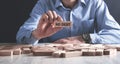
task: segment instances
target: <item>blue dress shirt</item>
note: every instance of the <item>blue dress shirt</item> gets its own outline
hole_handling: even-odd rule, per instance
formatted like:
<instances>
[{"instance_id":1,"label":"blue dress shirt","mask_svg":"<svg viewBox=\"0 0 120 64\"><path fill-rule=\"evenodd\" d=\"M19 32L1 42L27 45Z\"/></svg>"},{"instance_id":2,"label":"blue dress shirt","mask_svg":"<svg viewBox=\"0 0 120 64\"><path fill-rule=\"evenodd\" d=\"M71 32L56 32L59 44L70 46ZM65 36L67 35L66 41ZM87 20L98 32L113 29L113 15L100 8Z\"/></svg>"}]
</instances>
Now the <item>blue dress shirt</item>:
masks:
<instances>
[{"instance_id":1,"label":"blue dress shirt","mask_svg":"<svg viewBox=\"0 0 120 64\"><path fill-rule=\"evenodd\" d=\"M62 38L74 36L78 36L82 34L89 33L90 33L90 38L91 36L92 43L98 43L107 44L105 43L111 44L116 43L120 43L120 27L119 25L110 14L107 6L103 0L78 0L78 2L72 9L64 7L61 1L62 0L39 0L33 9L30 15L30 17L20 28L18 32L16 37L17 41L17 43L22 43L37 44L39 42L52 42ZM44 13L48 11L49 10L53 10L62 17L64 21L71 21L73 23L72 27L64 27L63 29L51 36L40 40L39 41L37 40L31 35L32 31L36 29L39 22L39 20Z\"/></svg>"}]
</instances>

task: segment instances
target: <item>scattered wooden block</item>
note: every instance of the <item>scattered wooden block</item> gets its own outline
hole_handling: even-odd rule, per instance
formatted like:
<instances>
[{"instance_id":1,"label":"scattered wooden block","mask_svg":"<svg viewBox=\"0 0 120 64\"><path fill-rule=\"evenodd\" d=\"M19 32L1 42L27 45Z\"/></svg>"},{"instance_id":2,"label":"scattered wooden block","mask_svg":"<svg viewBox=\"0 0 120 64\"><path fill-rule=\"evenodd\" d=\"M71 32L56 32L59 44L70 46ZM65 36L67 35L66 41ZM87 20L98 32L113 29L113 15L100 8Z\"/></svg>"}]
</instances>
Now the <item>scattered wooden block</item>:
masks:
<instances>
[{"instance_id":1,"label":"scattered wooden block","mask_svg":"<svg viewBox=\"0 0 120 64\"><path fill-rule=\"evenodd\" d=\"M73 51L71 52L61 53L61 57L63 58L74 57L78 57L82 55L82 52L80 51Z\"/></svg>"},{"instance_id":2,"label":"scattered wooden block","mask_svg":"<svg viewBox=\"0 0 120 64\"><path fill-rule=\"evenodd\" d=\"M64 47L64 50L67 51L75 51L76 49L72 47Z\"/></svg>"},{"instance_id":3,"label":"scattered wooden block","mask_svg":"<svg viewBox=\"0 0 120 64\"><path fill-rule=\"evenodd\" d=\"M13 55L21 55L21 49L19 48L13 50Z\"/></svg>"},{"instance_id":4,"label":"scattered wooden block","mask_svg":"<svg viewBox=\"0 0 120 64\"><path fill-rule=\"evenodd\" d=\"M69 52L65 51L57 51L53 53L52 56L55 57L63 58L74 57L78 57L82 55L82 52L80 51L71 51L73 52L67 51Z\"/></svg>"},{"instance_id":5,"label":"scattered wooden block","mask_svg":"<svg viewBox=\"0 0 120 64\"><path fill-rule=\"evenodd\" d=\"M120 51L120 46L115 48L118 50L116 51Z\"/></svg>"},{"instance_id":6,"label":"scattered wooden block","mask_svg":"<svg viewBox=\"0 0 120 64\"><path fill-rule=\"evenodd\" d=\"M0 56L13 56L13 51L11 50L0 50Z\"/></svg>"},{"instance_id":7,"label":"scattered wooden block","mask_svg":"<svg viewBox=\"0 0 120 64\"><path fill-rule=\"evenodd\" d=\"M51 56L54 51L52 50L34 50L33 53L34 56Z\"/></svg>"},{"instance_id":8,"label":"scattered wooden block","mask_svg":"<svg viewBox=\"0 0 120 64\"><path fill-rule=\"evenodd\" d=\"M110 55L115 55L117 51L120 51L120 45L110 45L96 44L92 45L94 44L55 44L51 43L53 44L47 44L42 46L38 45L40 46L25 45L3 45L5 46L0 45L0 56L5 56L20 55L21 53L26 54L28 54L32 52L34 56L48 56L59 57L64 58L69 57L84 56L95 56Z\"/></svg>"},{"instance_id":9,"label":"scattered wooden block","mask_svg":"<svg viewBox=\"0 0 120 64\"><path fill-rule=\"evenodd\" d=\"M111 49L104 49L103 54L106 55L115 55L117 51L117 49L113 49L115 48Z\"/></svg>"},{"instance_id":10,"label":"scattered wooden block","mask_svg":"<svg viewBox=\"0 0 120 64\"><path fill-rule=\"evenodd\" d=\"M33 55L36 56L51 56L54 51L56 51L56 48L52 47L38 47L33 49L32 48Z\"/></svg>"},{"instance_id":11,"label":"scattered wooden block","mask_svg":"<svg viewBox=\"0 0 120 64\"><path fill-rule=\"evenodd\" d=\"M94 50L96 51L95 56L102 56L103 54L103 49L96 49L98 50Z\"/></svg>"},{"instance_id":12,"label":"scattered wooden block","mask_svg":"<svg viewBox=\"0 0 120 64\"><path fill-rule=\"evenodd\" d=\"M82 56L87 56L88 54L88 49L84 49L80 50L82 51Z\"/></svg>"},{"instance_id":13,"label":"scattered wooden block","mask_svg":"<svg viewBox=\"0 0 120 64\"><path fill-rule=\"evenodd\" d=\"M22 48L22 54L30 54L31 53L31 49L29 48Z\"/></svg>"},{"instance_id":14,"label":"scattered wooden block","mask_svg":"<svg viewBox=\"0 0 120 64\"><path fill-rule=\"evenodd\" d=\"M52 53L52 55L53 57L57 57L58 58L62 57L62 53L66 53L67 52L63 50L59 50Z\"/></svg>"},{"instance_id":15,"label":"scattered wooden block","mask_svg":"<svg viewBox=\"0 0 120 64\"><path fill-rule=\"evenodd\" d=\"M4 48L4 46L0 46L0 49Z\"/></svg>"}]
</instances>

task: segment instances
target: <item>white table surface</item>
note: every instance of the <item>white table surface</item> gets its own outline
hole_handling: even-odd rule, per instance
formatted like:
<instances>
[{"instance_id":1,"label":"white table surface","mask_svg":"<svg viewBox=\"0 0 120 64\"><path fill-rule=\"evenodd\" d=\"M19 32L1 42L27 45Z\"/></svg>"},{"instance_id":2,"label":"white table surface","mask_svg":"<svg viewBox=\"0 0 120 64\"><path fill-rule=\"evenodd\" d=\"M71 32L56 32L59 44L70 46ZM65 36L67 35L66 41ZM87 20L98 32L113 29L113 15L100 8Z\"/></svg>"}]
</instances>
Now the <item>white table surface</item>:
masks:
<instances>
[{"instance_id":1,"label":"white table surface","mask_svg":"<svg viewBox=\"0 0 120 64\"><path fill-rule=\"evenodd\" d=\"M118 53L115 55L113 55L109 56L111 55L96 56L81 56L77 57L63 58L54 58L50 56L34 56L31 54L24 54L20 55L6 56L0 56L0 64L120 64L120 52L116 52Z\"/></svg>"},{"instance_id":2,"label":"white table surface","mask_svg":"<svg viewBox=\"0 0 120 64\"><path fill-rule=\"evenodd\" d=\"M120 64L120 52L119 52L114 56L82 56L78 57L64 58L54 58L50 56L32 56L32 54L26 55L21 55L7 56L0 56L0 64Z\"/></svg>"}]
</instances>

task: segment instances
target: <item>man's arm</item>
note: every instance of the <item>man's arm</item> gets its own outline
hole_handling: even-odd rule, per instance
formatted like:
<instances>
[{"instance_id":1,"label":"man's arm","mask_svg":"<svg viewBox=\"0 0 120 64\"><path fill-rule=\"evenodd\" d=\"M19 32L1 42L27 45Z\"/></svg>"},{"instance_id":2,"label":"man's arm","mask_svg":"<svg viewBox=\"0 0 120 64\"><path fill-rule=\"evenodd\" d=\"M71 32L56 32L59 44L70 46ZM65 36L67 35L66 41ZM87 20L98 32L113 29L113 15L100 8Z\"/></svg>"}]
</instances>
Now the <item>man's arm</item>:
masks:
<instances>
[{"instance_id":1,"label":"man's arm","mask_svg":"<svg viewBox=\"0 0 120 64\"><path fill-rule=\"evenodd\" d=\"M109 43L111 44L120 43L120 26L119 25L110 14L108 10L107 6L103 0L98 0L96 14L96 22L95 20L96 24L96 30L95 28L96 32L97 33L91 34L90 35L92 42L93 43L100 43L104 44Z\"/></svg>"},{"instance_id":2,"label":"man's arm","mask_svg":"<svg viewBox=\"0 0 120 64\"><path fill-rule=\"evenodd\" d=\"M20 28L16 36L17 43L24 43L33 44L37 44L38 42L38 40L33 37L31 33L33 33L31 32L37 28L37 23L38 25L39 19L42 17L40 16L44 13L44 9L43 6L45 6L41 4L41 1L43 4L44 2L42 2L43 0L39 0L33 9L30 15L30 17Z\"/></svg>"}]
</instances>

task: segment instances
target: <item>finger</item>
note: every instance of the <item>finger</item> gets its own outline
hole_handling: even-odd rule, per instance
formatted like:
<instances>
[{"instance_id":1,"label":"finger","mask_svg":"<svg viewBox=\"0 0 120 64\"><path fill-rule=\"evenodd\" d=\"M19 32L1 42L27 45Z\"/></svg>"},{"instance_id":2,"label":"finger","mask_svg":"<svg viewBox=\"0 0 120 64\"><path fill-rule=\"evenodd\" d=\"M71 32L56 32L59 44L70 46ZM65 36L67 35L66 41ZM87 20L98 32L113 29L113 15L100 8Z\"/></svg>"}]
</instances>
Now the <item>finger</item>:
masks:
<instances>
[{"instance_id":1,"label":"finger","mask_svg":"<svg viewBox=\"0 0 120 64\"><path fill-rule=\"evenodd\" d=\"M53 19L53 15L52 11L49 10L47 13L47 15L49 16L49 20L52 24Z\"/></svg>"},{"instance_id":2,"label":"finger","mask_svg":"<svg viewBox=\"0 0 120 64\"><path fill-rule=\"evenodd\" d=\"M58 14L57 21L62 22L63 22L63 20L61 16L59 15Z\"/></svg>"},{"instance_id":3,"label":"finger","mask_svg":"<svg viewBox=\"0 0 120 64\"><path fill-rule=\"evenodd\" d=\"M41 25L42 23L42 25L48 21L48 16L45 12L45 15L44 13L39 21L39 25Z\"/></svg>"},{"instance_id":4,"label":"finger","mask_svg":"<svg viewBox=\"0 0 120 64\"><path fill-rule=\"evenodd\" d=\"M45 13L44 13L41 18L42 20L43 18L43 22L44 21L48 20L49 16Z\"/></svg>"},{"instance_id":5,"label":"finger","mask_svg":"<svg viewBox=\"0 0 120 64\"><path fill-rule=\"evenodd\" d=\"M57 19L58 16L56 12L54 11L52 11L53 15L53 20Z\"/></svg>"},{"instance_id":6,"label":"finger","mask_svg":"<svg viewBox=\"0 0 120 64\"><path fill-rule=\"evenodd\" d=\"M40 23L39 28L41 28L42 32L46 32L46 31L50 25L50 22L48 21L49 17L46 13L44 15L43 13Z\"/></svg>"}]
</instances>

